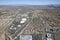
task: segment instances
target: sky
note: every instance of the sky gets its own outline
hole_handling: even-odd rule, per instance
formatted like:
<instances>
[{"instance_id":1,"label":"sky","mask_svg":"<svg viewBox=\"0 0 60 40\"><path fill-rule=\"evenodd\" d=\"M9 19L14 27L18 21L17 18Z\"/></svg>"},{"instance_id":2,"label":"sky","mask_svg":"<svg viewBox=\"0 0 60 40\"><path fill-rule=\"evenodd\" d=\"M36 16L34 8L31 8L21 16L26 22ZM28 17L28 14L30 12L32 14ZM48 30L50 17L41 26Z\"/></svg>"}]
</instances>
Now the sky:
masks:
<instances>
[{"instance_id":1,"label":"sky","mask_svg":"<svg viewBox=\"0 0 60 40\"><path fill-rule=\"evenodd\" d=\"M0 5L19 5L23 4L28 5L42 5L55 4L60 4L60 0L0 0Z\"/></svg>"}]
</instances>

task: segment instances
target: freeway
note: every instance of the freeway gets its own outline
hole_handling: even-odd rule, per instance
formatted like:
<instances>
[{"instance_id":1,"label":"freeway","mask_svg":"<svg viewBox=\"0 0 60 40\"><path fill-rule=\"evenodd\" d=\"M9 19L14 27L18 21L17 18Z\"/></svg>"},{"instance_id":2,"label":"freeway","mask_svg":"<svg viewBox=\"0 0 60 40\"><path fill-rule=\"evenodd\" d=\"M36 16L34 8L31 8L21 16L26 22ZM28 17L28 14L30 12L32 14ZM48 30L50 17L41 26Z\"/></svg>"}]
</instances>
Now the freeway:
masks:
<instances>
[{"instance_id":1,"label":"freeway","mask_svg":"<svg viewBox=\"0 0 60 40\"><path fill-rule=\"evenodd\" d=\"M22 24L20 28L18 28L18 29L12 36L12 38L16 37L22 30L27 24L28 22L29 24L30 20L29 18L25 23L26 24Z\"/></svg>"},{"instance_id":2,"label":"freeway","mask_svg":"<svg viewBox=\"0 0 60 40\"><path fill-rule=\"evenodd\" d=\"M29 16L25 16L18 18L20 19L15 19L8 29L7 32L7 33L9 37L10 38L14 40L14 38L15 38L20 35L18 34L25 28L28 23L29 25L30 20L31 22L32 15L31 17L32 14L27 15Z\"/></svg>"}]
</instances>

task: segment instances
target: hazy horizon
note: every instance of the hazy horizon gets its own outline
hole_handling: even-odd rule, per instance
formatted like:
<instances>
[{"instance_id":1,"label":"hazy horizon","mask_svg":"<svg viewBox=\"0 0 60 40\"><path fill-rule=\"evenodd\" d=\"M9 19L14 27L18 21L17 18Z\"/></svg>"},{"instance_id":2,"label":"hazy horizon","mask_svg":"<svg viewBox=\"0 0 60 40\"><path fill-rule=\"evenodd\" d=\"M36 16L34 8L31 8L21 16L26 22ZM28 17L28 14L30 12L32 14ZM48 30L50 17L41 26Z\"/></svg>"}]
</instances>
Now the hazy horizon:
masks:
<instances>
[{"instance_id":1,"label":"hazy horizon","mask_svg":"<svg viewBox=\"0 0 60 40\"><path fill-rule=\"evenodd\" d=\"M60 0L0 0L0 5L43 5L56 4L60 4Z\"/></svg>"}]
</instances>

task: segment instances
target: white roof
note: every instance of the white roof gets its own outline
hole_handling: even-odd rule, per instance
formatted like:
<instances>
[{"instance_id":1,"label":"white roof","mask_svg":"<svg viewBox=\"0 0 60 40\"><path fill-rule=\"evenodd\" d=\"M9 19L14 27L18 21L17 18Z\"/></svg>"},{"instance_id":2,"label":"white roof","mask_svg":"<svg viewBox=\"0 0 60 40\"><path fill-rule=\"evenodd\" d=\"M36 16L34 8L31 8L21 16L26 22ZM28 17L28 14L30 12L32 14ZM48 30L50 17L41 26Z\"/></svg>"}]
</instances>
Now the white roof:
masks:
<instances>
[{"instance_id":1,"label":"white roof","mask_svg":"<svg viewBox=\"0 0 60 40\"><path fill-rule=\"evenodd\" d=\"M20 23L25 23L25 21L20 21Z\"/></svg>"},{"instance_id":2,"label":"white roof","mask_svg":"<svg viewBox=\"0 0 60 40\"><path fill-rule=\"evenodd\" d=\"M28 19L26 18L21 18L23 19L19 22L22 23L26 23L24 22Z\"/></svg>"},{"instance_id":3,"label":"white roof","mask_svg":"<svg viewBox=\"0 0 60 40\"><path fill-rule=\"evenodd\" d=\"M20 35L20 40L32 40L32 36L30 35Z\"/></svg>"},{"instance_id":4,"label":"white roof","mask_svg":"<svg viewBox=\"0 0 60 40\"><path fill-rule=\"evenodd\" d=\"M10 29L12 29L11 26Z\"/></svg>"},{"instance_id":5,"label":"white roof","mask_svg":"<svg viewBox=\"0 0 60 40\"><path fill-rule=\"evenodd\" d=\"M47 40L52 40L52 38L47 38Z\"/></svg>"},{"instance_id":6,"label":"white roof","mask_svg":"<svg viewBox=\"0 0 60 40\"><path fill-rule=\"evenodd\" d=\"M11 26L10 29L13 29L13 26Z\"/></svg>"},{"instance_id":7,"label":"white roof","mask_svg":"<svg viewBox=\"0 0 60 40\"><path fill-rule=\"evenodd\" d=\"M22 18L22 20L26 21L27 19L26 18Z\"/></svg>"},{"instance_id":8,"label":"white roof","mask_svg":"<svg viewBox=\"0 0 60 40\"><path fill-rule=\"evenodd\" d=\"M21 27L21 25L16 25L19 27Z\"/></svg>"}]
</instances>

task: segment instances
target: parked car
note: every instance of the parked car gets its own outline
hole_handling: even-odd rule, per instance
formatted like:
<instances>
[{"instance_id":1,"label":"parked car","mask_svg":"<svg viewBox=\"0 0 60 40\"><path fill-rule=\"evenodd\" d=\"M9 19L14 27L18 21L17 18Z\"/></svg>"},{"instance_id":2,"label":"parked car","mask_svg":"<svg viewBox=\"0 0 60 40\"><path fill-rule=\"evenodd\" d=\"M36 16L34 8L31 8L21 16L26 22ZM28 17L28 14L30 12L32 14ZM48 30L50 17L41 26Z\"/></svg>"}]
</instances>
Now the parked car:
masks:
<instances>
[{"instance_id":1,"label":"parked car","mask_svg":"<svg viewBox=\"0 0 60 40\"><path fill-rule=\"evenodd\" d=\"M47 40L52 40L52 38L47 38Z\"/></svg>"},{"instance_id":2,"label":"parked car","mask_svg":"<svg viewBox=\"0 0 60 40\"><path fill-rule=\"evenodd\" d=\"M46 36L49 38L51 38L51 33L47 33Z\"/></svg>"},{"instance_id":3,"label":"parked car","mask_svg":"<svg viewBox=\"0 0 60 40\"><path fill-rule=\"evenodd\" d=\"M52 34L50 33L46 33L46 40L52 40Z\"/></svg>"}]
</instances>

